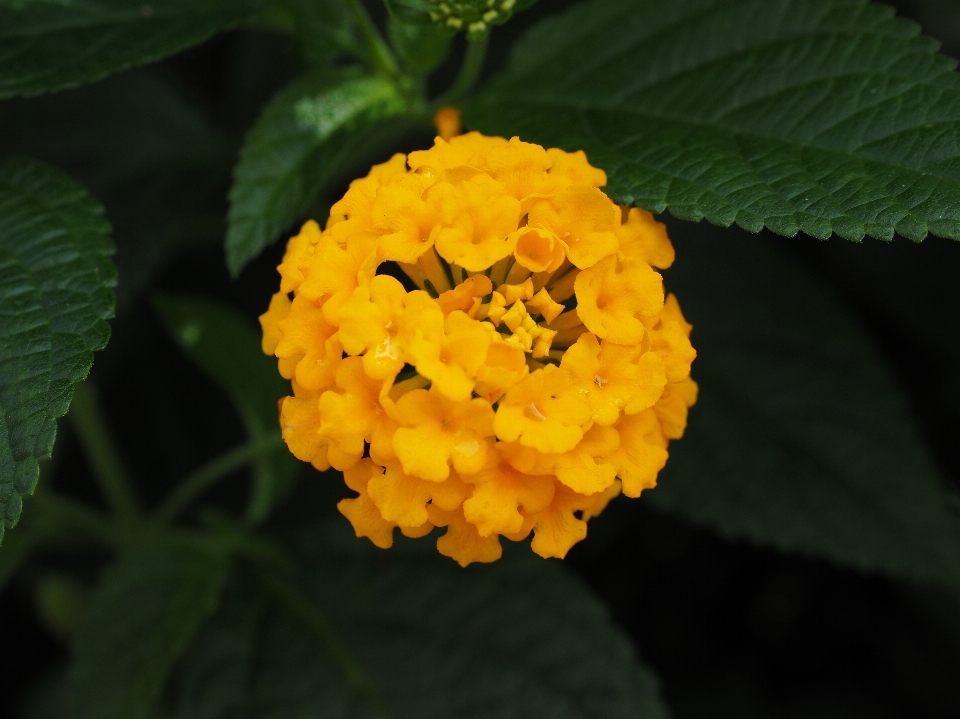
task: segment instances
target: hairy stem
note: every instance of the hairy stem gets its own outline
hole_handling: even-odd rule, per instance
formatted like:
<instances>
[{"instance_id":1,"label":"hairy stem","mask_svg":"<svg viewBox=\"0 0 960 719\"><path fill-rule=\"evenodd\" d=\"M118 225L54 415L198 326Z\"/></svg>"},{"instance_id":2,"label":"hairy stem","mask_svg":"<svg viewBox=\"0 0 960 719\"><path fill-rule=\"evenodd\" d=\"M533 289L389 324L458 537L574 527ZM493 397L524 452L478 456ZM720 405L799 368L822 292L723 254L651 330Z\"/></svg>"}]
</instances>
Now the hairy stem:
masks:
<instances>
[{"instance_id":1,"label":"hairy stem","mask_svg":"<svg viewBox=\"0 0 960 719\"><path fill-rule=\"evenodd\" d=\"M282 436L275 434L237 447L217 457L187 476L154 513L153 520L158 523L166 523L175 518L199 496L212 486L233 472L243 467L262 456L283 446Z\"/></svg>"},{"instance_id":2,"label":"hairy stem","mask_svg":"<svg viewBox=\"0 0 960 719\"><path fill-rule=\"evenodd\" d=\"M74 398L68 417L77 436L92 472L108 505L123 525L132 526L140 516L139 504L120 456L119 450L104 416L95 387L89 379L75 386Z\"/></svg>"},{"instance_id":3,"label":"hairy stem","mask_svg":"<svg viewBox=\"0 0 960 719\"><path fill-rule=\"evenodd\" d=\"M444 99L444 103L451 104L459 101L472 90L481 72L485 62L489 43L489 32L480 39L473 41L468 41L466 52L458 77Z\"/></svg>"},{"instance_id":4,"label":"hairy stem","mask_svg":"<svg viewBox=\"0 0 960 719\"><path fill-rule=\"evenodd\" d=\"M345 0L346 4L358 25L366 43L374 64L380 71L392 76L397 76L399 72L399 67L391 51L360 0Z\"/></svg>"}]
</instances>

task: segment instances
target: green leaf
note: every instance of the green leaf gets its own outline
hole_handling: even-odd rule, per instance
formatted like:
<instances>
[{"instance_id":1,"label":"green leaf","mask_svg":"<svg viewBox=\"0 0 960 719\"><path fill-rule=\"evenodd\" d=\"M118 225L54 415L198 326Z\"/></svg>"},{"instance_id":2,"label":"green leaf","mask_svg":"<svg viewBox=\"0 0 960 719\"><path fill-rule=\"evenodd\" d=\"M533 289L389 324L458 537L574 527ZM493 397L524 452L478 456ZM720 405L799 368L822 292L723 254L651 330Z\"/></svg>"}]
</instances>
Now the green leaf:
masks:
<instances>
[{"instance_id":1,"label":"green leaf","mask_svg":"<svg viewBox=\"0 0 960 719\"><path fill-rule=\"evenodd\" d=\"M655 490L644 494L655 506L718 529L721 533L898 577L960 585L960 528L949 511L942 479L920 435L898 385L860 323L835 295L770 239L691 226L689 233L676 232L678 263L665 274L666 288L676 293L687 318L694 326L692 341L698 352L692 374L702 387L697 404L691 409L686 437L670 446L671 456Z\"/></svg>"},{"instance_id":2,"label":"green leaf","mask_svg":"<svg viewBox=\"0 0 960 719\"><path fill-rule=\"evenodd\" d=\"M279 0L267 11L281 14L284 20L285 30L296 36L301 57L309 66L317 68L328 68L334 65L338 55L346 53L358 57L366 56L366 48L358 41L354 32L355 26L354 19L347 4L338 0Z\"/></svg>"},{"instance_id":3,"label":"green leaf","mask_svg":"<svg viewBox=\"0 0 960 719\"><path fill-rule=\"evenodd\" d=\"M39 460L49 459L56 433L56 419L67 413L73 393L73 385L86 377L93 362L93 352L104 347L111 333L106 319L113 316L115 273L110 257L114 250L101 206L75 181L51 167L35 161L15 158L0 162L0 541L6 527L14 527L20 515L23 496L33 493L39 473Z\"/></svg>"},{"instance_id":4,"label":"green leaf","mask_svg":"<svg viewBox=\"0 0 960 719\"><path fill-rule=\"evenodd\" d=\"M577 6L531 30L516 46L505 71L466 113L467 125L490 134L518 135L531 142L585 151L591 161L607 171L611 197L661 213L666 207L677 217L758 231L764 227L789 236L801 231L823 239L836 234L856 241L867 235L889 240L895 231L918 242L930 232L960 240L960 78L954 71L956 61L935 54L938 43L918 35L917 25L892 17L894 9L862 0L711 0L597 0Z\"/></svg>"},{"instance_id":5,"label":"green leaf","mask_svg":"<svg viewBox=\"0 0 960 719\"><path fill-rule=\"evenodd\" d=\"M121 280L116 290L118 313L122 313L178 250L223 242L222 216L223 186L228 180L235 152L234 143L211 126L206 113L150 68L125 73L74 91L7 101L0 110L0 153L26 153L61 167L80 178L103 203L114 228L113 237L118 249L115 260Z\"/></svg>"},{"instance_id":6,"label":"green leaf","mask_svg":"<svg viewBox=\"0 0 960 719\"><path fill-rule=\"evenodd\" d=\"M399 56L412 71L419 75L426 75L444 60L449 50L452 34L432 24L412 24L401 22L391 16L388 29L391 43Z\"/></svg>"},{"instance_id":7,"label":"green leaf","mask_svg":"<svg viewBox=\"0 0 960 719\"><path fill-rule=\"evenodd\" d=\"M328 73L301 78L273 98L248 134L237 165L231 190L226 245L227 265L234 276L306 211L318 193L344 163L350 161L365 146L391 136L380 121L403 113L407 108L407 102L398 87L389 78L358 76L352 73L335 77Z\"/></svg>"},{"instance_id":8,"label":"green leaf","mask_svg":"<svg viewBox=\"0 0 960 719\"><path fill-rule=\"evenodd\" d=\"M73 0L65 3L32 2L20 7L0 7L0 98L18 95L31 95L78 85L133 66L156 60L202 42L215 33L235 26L251 14L267 4L267 0L151 0L147 2L128 0Z\"/></svg>"},{"instance_id":9,"label":"green leaf","mask_svg":"<svg viewBox=\"0 0 960 719\"><path fill-rule=\"evenodd\" d=\"M174 664L191 641L203 620L216 608L227 567L225 557L185 538L158 537L133 546L111 566L90 599L79 630L66 680L66 715L74 719L136 719L146 716L159 695Z\"/></svg>"},{"instance_id":10,"label":"green leaf","mask_svg":"<svg viewBox=\"0 0 960 719\"><path fill-rule=\"evenodd\" d=\"M385 553L359 542L340 521L336 526L336 545L313 543L300 575L307 584L306 607L280 593L255 592L256 580L239 581L223 612L213 618L184 665L177 715L185 719L209 719L242 714L247 717L437 717L524 717L653 719L666 716L653 675L636 660L632 647L609 618L602 604L559 564L540 560L523 547L496 564L463 568L436 553L429 538L411 548L406 541Z\"/></svg>"},{"instance_id":11,"label":"green leaf","mask_svg":"<svg viewBox=\"0 0 960 719\"><path fill-rule=\"evenodd\" d=\"M277 404L279 399L289 394L289 385L277 373L275 361L262 353L260 336L246 319L228 306L200 298L180 296L156 296L154 303L169 332L191 358L218 383L231 399L240 414L252 443L280 434ZM260 521L289 484L300 465L284 447L278 452L260 457L254 464L255 483L252 520Z\"/></svg>"}]
</instances>

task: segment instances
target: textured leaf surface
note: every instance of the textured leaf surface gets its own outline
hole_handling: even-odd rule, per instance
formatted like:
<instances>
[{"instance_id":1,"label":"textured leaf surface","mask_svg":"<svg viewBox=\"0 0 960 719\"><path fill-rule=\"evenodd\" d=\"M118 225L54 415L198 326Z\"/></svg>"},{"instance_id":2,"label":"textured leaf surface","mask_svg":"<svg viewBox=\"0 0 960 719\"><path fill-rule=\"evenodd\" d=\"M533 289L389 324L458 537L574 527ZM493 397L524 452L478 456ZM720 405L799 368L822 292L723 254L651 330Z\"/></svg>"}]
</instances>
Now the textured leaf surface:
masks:
<instances>
[{"instance_id":1,"label":"textured leaf surface","mask_svg":"<svg viewBox=\"0 0 960 719\"><path fill-rule=\"evenodd\" d=\"M185 539L164 538L147 541L130 549L109 569L89 602L74 646L73 661L66 678L66 715L75 719L136 719L146 716L160 693L174 663L190 642L202 620L215 609L226 570L224 557Z\"/></svg>"},{"instance_id":2,"label":"textured leaf surface","mask_svg":"<svg viewBox=\"0 0 960 719\"><path fill-rule=\"evenodd\" d=\"M260 347L261 339L248 320L226 305L194 297L178 296L160 296L155 298L155 304L169 332L194 361L216 381L230 397L241 416L251 441L256 442L280 433L277 404L279 399L289 394L289 385L277 374L275 361L263 354ZM258 498L257 504L265 512L276 498L276 494L286 487L299 464L284 447L272 456L261 457L255 464Z\"/></svg>"},{"instance_id":3,"label":"textured leaf surface","mask_svg":"<svg viewBox=\"0 0 960 719\"><path fill-rule=\"evenodd\" d=\"M937 43L918 35L917 26L894 17L892 8L857 0L598 0L577 6L533 29L518 43L502 76L493 82L466 115L469 127L568 149L585 149L590 160L609 172L609 191L617 200L659 212L667 208L677 217L743 227L755 233L765 226L778 233L794 236L799 230L823 239L834 233L855 241L867 234L889 240L895 231L917 241L930 232L960 240L960 80L953 60L935 54Z\"/></svg>"},{"instance_id":4,"label":"textured leaf surface","mask_svg":"<svg viewBox=\"0 0 960 719\"><path fill-rule=\"evenodd\" d=\"M304 574L312 580L309 598L325 611L344 649L342 658L355 663L364 675L352 685L347 671L307 622L287 610L268 594L253 595L250 581L241 581L224 611L212 620L185 666L178 715L186 719L210 719L242 714L252 719L290 717L395 717L489 719L520 717L643 719L665 717L653 676L638 663L626 638L613 626L600 602L558 565L527 556L526 548L494 565L462 568L435 553L432 541L423 538L415 549L400 545L385 553L360 543L341 522L336 523L341 548L312 554ZM364 691L365 679L376 691Z\"/></svg>"},{"instance_id":5,"label":"textured leaf surface","mask_svg":"<svg viewBox=\"0 0 960 719\"><path fill-rule=\"evenodd\" d=\"M67 412L73 393L73 385L86 377L93 362L93 352L105 346L111 330L105 320L113 315L115 274L110 258L114 250L101 206L75 181L47 165L24 159L11 159L0 163L0 541L5 528L14 526L22 509L22 497L33 492L39 473L38 461L49 458L56 433L56 420Z\"/></svg>"},{"instance_id":6,"label":"textured leaf surface","mask_svg":"<svg viewBox=\"0 0 960 719\"><path fill-rule=\"evenodd\" d=\"M849 310L798 262L768 238L691 227L674 227L679 262L664 275L668 290L675 292L694 329L692 339L699 353L692 372L701 386L700 398L691 412L687 436L671 445L671 457L656 489L645 495L656 506L719 529L723 533L893 576L960 584L960 532L948 509L944 486L896 383L866 333Z\"/></svg>"},{"instance_id":7,"label":"textured leaf surface","mask_svg":"<svg viewBox=\"0 0 960 719\"><path fill-rule=\"evenodd\" d=\"M128 0L74 0L64 3L33 2L19 8L0 5L0 98L57 90L104 77L113 72L158 59L203 41L216 32L232 27L249 15L267 4L267 0L155 0L148 2Z\"/></svg>"},{"instance_id":8,"label":"textured leaf surface","mask_svg":"<svg viewBox=\"0 0 960 719\"><path fill-rule=\"evenodd\" d=\"M385 131L379 120L402 113L406 108L405 99L388 79L354 76L346 79L328 74L300 79L278 94L267 106L245 140L230 193L226 248L228 269L235 275L305 212L320 190L342 164Z\"/></svg>"}]
</instances>

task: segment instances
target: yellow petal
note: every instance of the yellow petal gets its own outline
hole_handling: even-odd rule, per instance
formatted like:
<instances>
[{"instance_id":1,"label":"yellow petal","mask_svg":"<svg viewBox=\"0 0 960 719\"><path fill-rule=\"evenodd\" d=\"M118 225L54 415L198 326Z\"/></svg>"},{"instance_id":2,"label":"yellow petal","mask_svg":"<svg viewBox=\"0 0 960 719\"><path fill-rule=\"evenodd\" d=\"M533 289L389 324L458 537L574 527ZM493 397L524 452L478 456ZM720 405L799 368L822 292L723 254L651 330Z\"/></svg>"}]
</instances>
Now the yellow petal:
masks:
<instances>
[{"instance_id":1,"label":"yellow petal","mask_svg":"<svg viewBox=\"0 0 960 719\"><path fill-rule=\"evenodd\" d=\"M583 436L582 427L590 422L591 413L588 404L570 390L569 380L557 367L550 365L532 373L508 391L498 407L494 422L494 428L499 438L509 442L518 441L522 444L550 454L561 454L573 448Z\"/></svg>"},{"instance_id":2,"label":"yellow petal","mask_svg":"<svg viewBox=\"0 0 960 719\"><path fill-rule=\"evenodd\" d=\"M302 262L313 254L315 248L321 237L321 231L319 226L314 220L308 220L301 228L300 233L289 240L281 263L277 269L281 276L281 284L280 291L284 293L292 292L298 289L303 281L303 276L298 267Z\"/></svg>"},{"instance_id":3,"label":"yellow petal","mask_svg":"<svg viewBox=\"0 0 960 719\"><path fill-rule=\"evenodd\" d=\"M528 514L540 512L550 504L554 491L554 481L552 477L527 475L518 472L508 465L499 464L481 473L471 480L475 484L472 496L463 503L464 517L475 526L481 536L499 533L512 533L520 530L524 520L523 513Z\"/></svg>"},{"instance_id":4,"label":"yellow petal","mask_svg":"<svg viewBox=\"0 0 960 719\"><path fill-rule=\"evenodd\" d=\"M446 533L437 540L437 549L442 555L450 557L464 567L474 562L487 563L498 560L503 554L498 535L480 536L475 526L466 521L461 510L446 512L436 507L430 506L429 513L432 523L447 528Z\"/></svg>"},{"instance_id":5,"label":"yellow petal","mask_svg":"<svg viewBox=\"0 0 960 719\"><path fill-rule=\"evenodd\" d=\"M619 243L619 251L622 258L642 261L661 269L667 269L672 265L675 258L675 251L667 235L666 225L656 221L650 212L637 208L629 208L627 220L616 229Z\"/></svg>"},{"instance_id":6,"label":"yellow petal","mask_svg":"<svg viewBox=\"0 0 960 719\"><path fill-rule=\"evenodd\" d=\"M556 235L565 248L566 255L575 266L582 269L592 266L605 257L617 252L618 242L616 231L620 224L620 210L603 192L596 188L580 186L572 186L551 197L538 200L531 205L528 215L528 226L542 228Z\"/></svg>"},{"instance_id":7,"label":"yellow petal","mask_svg":"<svg viewBox=\"0 0 960 719\"><path fill-rule=\"evenodd\" d=\"M534 529L535 536L531 543L532 550L544 558L556 558L563 559L572 546L586 537L587 531L587 522L576 517L575 512L587 509L596 502L596 498L579 494L559 483L553 501L548 509L541 513Z\"/></svg>"},{"instance_id":8,"label":"yellow petal","mask_svg":"<svg viewBox=\"0 0 960 719\"><path fill-rule=\"evenodd\" d=\"M345 499L338 503L337 508L351 523L358 538L367 537L377 546L384 549L390 548L393 543L393 529L397 524L384 520L376 506L367 494L367 488L370 477L382 475L383 469L368 459L364 459L343 474L347 485L359 494L357 498Z\"/></svg>"},{"instance_id":9,"label":"yellow petal","mask_svg":"<svg viewBox=\"0 0 960 719\"><path fill-rule=\"evenodd\" d=\"M615 426L620 438L620 446L617 452L606 461L615 467L618 475L623 481L623 493L629 497L639 497L642 491L655 486L659 471L664 467L668 457L666 447L668 442L662 435L656 413L651 409L635 415L624 415Z\"/></svg>"},{"instance_id":10,"label":"yellow petal","mask_svg":"<svg viewBox=\"0 0 960 719\"><path fill-rule=\"evenodd\" d=\"M263 334L262 341L262 351L269 356L274 355L277 346L283 338L279 326L279 322L285 319L290 313L292 304L286 292L278 292L272 296L267 312L259 316L261 326Z\"/></svg>"},{"instance_id":11,"label":"yellow petal","mask_svg":"<svg viewBox=\"0 0 960 719\"><path fill-rule=\"evenodd\" d=\"M629 261L620 263L615 256L610 256L588 269L581 271L576 279L577 313L589 330L598 336L619 344L636 345L642 341L645 331L640 316L656 315L663 308L663 295L662 278L645 263Z\"/></svg>"}]
</instances>

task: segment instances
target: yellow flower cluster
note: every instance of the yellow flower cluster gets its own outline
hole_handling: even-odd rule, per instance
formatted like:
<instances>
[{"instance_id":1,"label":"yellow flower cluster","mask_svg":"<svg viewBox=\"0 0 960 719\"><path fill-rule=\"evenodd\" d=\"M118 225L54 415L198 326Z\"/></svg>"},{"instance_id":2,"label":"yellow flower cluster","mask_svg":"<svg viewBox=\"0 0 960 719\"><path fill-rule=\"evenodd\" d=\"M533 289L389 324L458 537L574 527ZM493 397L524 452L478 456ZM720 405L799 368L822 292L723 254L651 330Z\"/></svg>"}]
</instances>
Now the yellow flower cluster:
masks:
<instances>
[{"instance_id":1,"label":"yellow flower cluster","mask_svg":"<svg viewBox=\"0 0 960 719\"><path fill-rule=\"evenodd\" d=\"M533 533L532 549L543 557L561 557L586 534L586 523L620 492L632 498L653 485L667 458L668 440L681 437L698 388L689 375L695 353L688 339L690 330L673 295L665 297L661 277L652 267L669 268L675 256L664 227L645 211L616 206L600 189L607 179L584 155L471 132L374 167L333 206L325 230L311 220L289 241L280 269L281 285L262 318L264 352L278 357L280 373L292 383L293 395L280 401L281 432L294 455L321 470L336 467L357 496L338 505L358 533L384 549L392 544L394 527L410 538L426 535L436 526L447 528L436 544L440 552L463 564L494 561L501 556L500 535L517 542Z\"/></svg>"}]
</instances>

